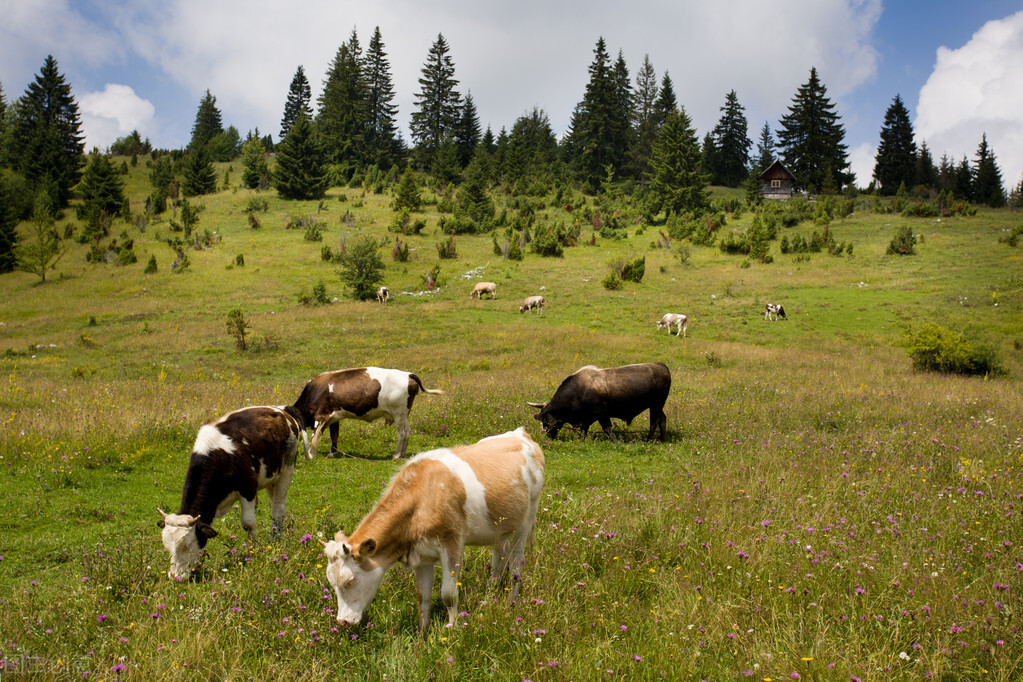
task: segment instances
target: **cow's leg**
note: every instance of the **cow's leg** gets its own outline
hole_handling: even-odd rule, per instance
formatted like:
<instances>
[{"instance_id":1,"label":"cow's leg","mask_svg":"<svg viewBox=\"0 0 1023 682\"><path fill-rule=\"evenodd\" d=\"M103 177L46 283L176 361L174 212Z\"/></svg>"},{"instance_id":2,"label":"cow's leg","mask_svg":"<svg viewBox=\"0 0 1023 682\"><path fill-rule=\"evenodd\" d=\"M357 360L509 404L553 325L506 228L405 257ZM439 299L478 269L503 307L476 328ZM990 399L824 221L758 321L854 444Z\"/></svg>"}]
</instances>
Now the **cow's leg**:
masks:
<instances>
[{"instance_id":1,"label":"cow's leg","mask_svg":"<svg viewBox=\"0 0 1023 682\"><path fill-rule=\"evenodd\" d=\"M397 444L394 459L398 459L404 457L411 434L411 427L407 414L403 415L395 415L394 423L397 431Z\"/></svg>"},{"instance_id":2,"label":"cow's leg","mask_svg":"<svg viewBox=\"0 0 1023 682\"><path fill-rule=\"evenodd\" d=\"M493 580L499 582L508 567L511 556L511 536L506 536L501 538L493 545L491 571L491 576Z\"/></svg>"},{"instance_id":3,"label":"cow's leg","mask_svg":"<svg viewBox=\"0 0 1023 682\"><path fill-rule=\"evenodd\" d=\"M241 522L244 529L247 533L250 541L255 542L256 538L255 534L256 516L256 498L254 494L252 499L241 498L240 502L241 512Z\"/></svg>"},{"instance_id":4,"label":"cow's leg","mask_svg":"<svg viewBox=\"0 0 1023 682\"><path fill-rule=\"evenodd\" d=\"M415 568L415 575L417 594L419 598L419 618L420 632L425 635L428 627L430 616L430 605L432 597L432 588L434 579L435 567L434 563L420 563Z\"/></svg>"},{"instance_id":5,"label":"cow's leg","mask_svg":"<svg viewBox=\"0 0 1023 682\"><path fill-rule=\"evenodd\" d=\"M601 417L598 421L603 430L610 440L616 440L612 432L612 426L611 419L607 417Z\"/></svg>"},{"instance_id":6,"label":"cow's leg","mask_svg":"<svg viewBox=\"0 0 1023 682\"><path fill-rule=\"evenodd\" d=\"M460 562L462 554L462 546L456 542L441 548L440 558L442 577L441 596L448 612L448 624L453 626L457 614L458 604L458 584L460 572Z\"/></svg>"},{"instance_id":7,"label":"cow's leg","mask_svg":"<svg viewBox=\"0 0 1023 682\"><path fill-rule=\"evenodd\" d=\"M509 598L513 603L517 600L521 579L521 575L525 567L525 545L529 535L529 531L521 528L515 534L512 541L510 561L510 578L511 584Z\"/></svg>"},{"instance_id":8,"label":"cow's leg","mask_svg":"<svg viewBox=\"0 0 1023 682\"><path fill-rule=\"evenodd\" d=\"M291 483L295 468L294 466L284 466L276 479L268 488L268 492L271 502L271 517L273 525L273 532L280 532L284 530L285 526L287 493Z\"/></svg>"},{"instance_id":9,"label":"cow's leg","mask_svg":"<svg viewBox=\"0 0 1023 682\"><path fill-rule=\"evenodd\" d=\"M650 425L647 440L653 439L655 430L659 430L660 437L659 440L662 441L666 440L666 415L662 408L650 407Z\"/></svg>"},{"instance_id":10,"label":"cow's leg","mask_svg":"<svg viewBox=\"0 0 1023 682\"><path fill-rule=\"evenodd\" d=\"M336 421L330 424L329 428L331 443L331 455L333 456L337 454L338 450L339 426L339 422Z\"/></svg>"}]
</instances>

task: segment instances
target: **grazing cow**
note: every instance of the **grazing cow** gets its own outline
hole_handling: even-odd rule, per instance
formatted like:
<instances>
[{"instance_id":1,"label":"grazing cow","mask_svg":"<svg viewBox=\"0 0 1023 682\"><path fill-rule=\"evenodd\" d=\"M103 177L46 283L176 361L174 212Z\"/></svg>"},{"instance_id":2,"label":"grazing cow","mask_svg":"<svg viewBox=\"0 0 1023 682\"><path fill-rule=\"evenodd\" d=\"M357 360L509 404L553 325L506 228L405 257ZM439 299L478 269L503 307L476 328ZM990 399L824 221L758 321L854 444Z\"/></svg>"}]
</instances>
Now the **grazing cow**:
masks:
<instances>
[{"instance_id":1,"label":"grazing cow","mask_svg":"<svg viewBox=\"0 0 1023 682\"><path fill-rule=\"evenodd\" d=\"M525 564L525 546L535 523L544 476L544 456L540 448L521 427L505 434L485 438L474 445L439 449L417 454L396 474L378 502L349 537L339 530L332 541L323 543L328 562L327 577L338 599L337 621L344 627L359 623L366 608L376 594L386 571L399 561L414 571L419 601L419 626L424 635L427 629L436 561L441 563L442 581L441 596L448 613L448 626L453 625L458 609L458 589L463 549L467 545L492 545L491 577L499 581L507 569L511 572L511 600L517 599L520 572Z\"/></svg>"},{"instance_id":2,"label":"grazing cow","mask_svg":"<svg viewBox=\"0 0 1023 682\"><path fill-rule=\"evenodd\" d=\"M186 578L197 563L209 539L218 535L212 527L214 520L226 514L235 503L240 500L242 525L251 541L255 541L255 512L257 490L267 489L271 502L271 519L276 530L284 527L287 492L295 469L297 448L300 440L305 442L306 456L310 457L300 415L290 407L262 407L246 408L229 413L201 427L194 445L185 479L180 508L177 514L168 514L160 509L163 545L171 555L170 578Z\"/></svg>"},{"instance_id":3,"label":"grazing cow","mask_svg":"<svg viewBox=\"0 0 1023 682\"><path fill-rule=\"evenodd\" d=\"M677 326L676 336L681 335L686 336L687 326L687 315L676 313L666 313L656 325L658 329L667 328L669 336L672 324Z\"/></svg>"},{"instance_id":4,"label":"grazing cow","mask_svg":"<svg viewBox=\"0 0 1023 682\"><path fill-rule=\"evenodd\" d=\"M496 298L496 284L492 282L478 282L475 286L470 294L470 298L479 298L481 301L483 293L489 293L492 298Z\"/></svg>"},{"instance_id":5,"label":"grazing cow","mask_svg":"<svg viewBox=\"0 0 1023 682\"><path fill-rule=\"evenodd\" d=\"M766 306L765 319L774 320L775 316L781 320L787 320L787 316L785 312L784 307L780 304L767 303Z\"/></svg>"},{"instance_id":6,"label":"grazing cow","mask_svg":"<svg viewBox=\"0 0 1023 682\"><path fill-rule=\"evenodd\" d=\"M377 289L376 295L378 302L382 304L386 304L389 299L389 291L387 287L382 286Z\"/></svg>"},{"instance_id":7,"label":"grazing cow","mask_svg":"<svg viewBox=\"0 0 1023 682\"><path fill-rule=\"evenodd\" d=\"M605 432L611 438L611 418L622 419L629 425L635 417L645 410L650 410L650 427L647 438L652 438L655 430L659 430L660 440L666 439L666 416L663 410L670 388L671 380L669 369L662 363L645 363L605 369L588 366L582 367L563 381L548 403L526 403L541 410L533 417L543 424L548 437L555 438L563 425L568 424L581 429L585 438L592 423L598 421Z\"/></svg>"},{"instance_id":8,"label":"grazing cow","mask_svg":"<svg viewBox=\"0 0 1023 682\"><path fill-rule=\"evenodd\" d=\"M541 296L531 296L526 298L520 309L520 313L524 313L526 310L530 310L531 313L534 308L536 308L541 316L545 303L545 299Z\"/></svg>"},{"instance_id":9,"label":"grazing cow","mask_svg":"<svg viewBox=\"0 0 1023 682\"><path fill-rule=\"evenodd\" d=\"M404 457L411 432L409 414L416 396L421 391L427 394L443 394L442 389L427 390L415 374L398 370L367 367L325 372L308 381L298 399L293 406L303 418L305 428L314 428L310 454L315 454L324 428L329 427L331 442L331 455L336 455L339 431L339 421L343 419L358 419L369 422L382 418L388 423L396 426L398 437L395 459Z\"/></svg>"}]
</instances>

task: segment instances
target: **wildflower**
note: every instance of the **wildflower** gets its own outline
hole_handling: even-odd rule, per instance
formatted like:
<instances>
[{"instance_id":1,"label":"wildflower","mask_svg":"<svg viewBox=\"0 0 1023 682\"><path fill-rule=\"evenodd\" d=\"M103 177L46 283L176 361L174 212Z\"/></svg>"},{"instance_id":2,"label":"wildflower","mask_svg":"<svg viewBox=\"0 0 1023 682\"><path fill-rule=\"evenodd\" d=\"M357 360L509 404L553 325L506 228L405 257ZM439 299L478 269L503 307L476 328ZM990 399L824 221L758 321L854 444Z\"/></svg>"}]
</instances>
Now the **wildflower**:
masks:
<instances>
[{"instance_id":1,"label":"wildflower","mask_svg":"<svg viewBox=\"0 0 1023 682\"><path fill-rule=\"evenodd\" d=\"M642 662L643 660L643 658L637 655L633 655L633 659L638 662Z\"/></svg>"}]
</instances>

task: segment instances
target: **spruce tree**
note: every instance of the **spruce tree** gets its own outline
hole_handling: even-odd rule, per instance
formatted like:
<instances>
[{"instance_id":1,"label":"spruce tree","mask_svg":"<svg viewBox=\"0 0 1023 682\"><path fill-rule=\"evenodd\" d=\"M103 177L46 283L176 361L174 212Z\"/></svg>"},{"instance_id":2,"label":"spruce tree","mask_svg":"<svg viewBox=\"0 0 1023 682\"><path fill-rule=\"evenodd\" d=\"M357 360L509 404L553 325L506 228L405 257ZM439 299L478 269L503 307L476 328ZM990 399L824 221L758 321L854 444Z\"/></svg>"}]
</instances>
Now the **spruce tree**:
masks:
<instances>
[{"instance_id":1,"label":"spruce tree","mask_svg":"<svg viewBox=\"0 0 1023 682\"><path fill-rule=\"evenodd\" d=\"M290 85L282 119L279 139L283 139L287 134L300 111L305 112L307 117L311 117L313 113L310 103L311 99L311 89L302 65L299 65Z\"/></svg>"},{"instance_id":2,"label":"spruce tree","mask_svg":"<svg viewBox=\"0 0 1023 682\"><path fill-rule=\"evenodd\" d=\"M628 78L622 83L622 70L624 61L621 57L615 66L611 65L604 38L600 36L594 49L594 58L589 67L590 76L582 101L577 104L572 116L567 149L571 160L582 182L593 192L597 191L609 165L614 169L620 169L625 158L622 153L626 145L630 110L621 108L628 99L625 87L628 83Z\"/></svg>"},{"instance_id":3,"label":"spruce tree","mask_svg":"<svg viewBox=\"0 0 1023 682\"><path fill-rule=\"evenodd\" d=\"M256 189L269 180L270 176L265 147L258 135L249 138L242 146L242 184L249 189Z\"/></svg>"},{"instance_id":4,"label":"spruce tree","mask_svg":"<svg viewBox=\"0 0 1023 682\"><path fill-rule=\"evenodd\" d=\"M651 180L651 189L656 201L664 210L667 216L688 211L696 212L706 208L708 202L707 181L700 168L701 156L698 140L690 118L683 107L668 115L655 146Z\"/></svg>"},{"instance_id":5,"label":"spruce tree","mask_svg":"<svg viewBox=\"0 0 1023 682\"><path fill-rule=\"evenodd\" d=\"M460 81L454 78L455 68L449 53L449 46L441 33L430 48L419 79L420 90L415 96L417 109L411 113L410 133L425 166L431 166L442 142L453 134L461 115L461 97L456 88Z\"/></svg>"},{"instance_id":6,"label":"spruce tree","mask_svg":"<svg viewBox=\"0 0 1023 682\"><path fill-rule=\"evenodd\" d=\"M397 126L395 122L397 115L397 106L393 103L395 98L390 66L382 39L379 27L376 28L368 46L364 65L366 88L366 154L367 162L386 170L397 162L400 151L400 146L396 139Z\"/></svg>"},{"instance_id":7,"label":"spruce tree","mask_svg":"<svg viewBox=\"0 0 1023 682\"><path fill-rule=\"evenodd\" d=\"M631 173L644 182L652 153L653 146L657 133L657 119L655 112L659 90L656 74L649 58L646 54L635 80L633 115L633 143L630 155Z\"/></svg>"},{"instance_id":8,"label":"spruce tree","mask_svg":"<svg viewBox=\"0 0 1023 682\"><path fill-rule=\"evenodd\" d=\"M900 185L911 187L916 184L916 147L913 130L908 111L897 93L886 112L880 135L881 140L876 153L873 175L881 194L890 196L895 194Z\"/></svg>"},{"instance_id":9,"label":"spruce tree","mask_svg":"<svg viewBox=\"0 0 1023 682\"><path fill-rule=\"evenodd\" d=\"M798 88L787 114L782 118L777 132L778 144L785 164L795 177L797 185L811 192L817 192L828 184L839 190L852 179L848 172L847 147L844 143L844 129L830 99L826 96L827 90L820 80L815 68L811 68L808 82Z\"/></svg>"},{"instance_id":10,"label":"spruce tree","mask_svg":"<svg viewBox=\"0 0 1023 682\"><path fill-rule=\"evenodd\" d=\"M204 96L200 101L192 131L192 135L189 148L194 149L207 144L217 136L224 132L221 113L216 106L216 99L207 88Z\"/></svg>"},{"instance_id":11,"label":"spruce tree","mask_svg":"<svg viewBox=\"0 0 1023 682\"><path fill-rule=\"evenodd\" d=\"M715 146L717 152L713 171L716 183L730 187L737 187L748 174L749 152L752 142L748 136L748 123L744 113L744 108L739 102L735 91L731 90L726 96L725 104L721 108L722 115L713 131Z\"/></svg>"},{"instance_id":12,"label":"spruce tree","mask_svg":"<svg viewBox=\"0 0 1023 682\"><path fill-rule=\"evenodd\" d=\"M312 121L301 111L293 123L287 136L277 145L276 166L272 172L272 178L280 196L285 199L305 200L322 198L328 186L326 155L318 139Z\"/></svg>"},{"instance_id":13,"label":"spruce tree","mask_svg":"<svg viewBox=\"0 0 1023 682\"><path fill-rule=\"evenodd\" d=\"M931 189L938 189L939 185L938 172L928 147L926 141L922 141L918 149L915 159L914 177L916 185L921 185Z\"/></svg>"},{"instance_id":14,"label":"spruce tree","mask_svg":"<svg viewBox=\"0 0 1023 682\"><path fill-rule=\"evenodd\" d=\"M340 181L347 182L355 171L364 164L367 99L367 91L361 59L361 48L354 28L349 40L340 46L328 70L323 90L318 100L319 107L316 118L316 124L327 161L340 166Z\"/></svg>"},{"instance_id":15,"label":"spruce tree","mask_svg":"<svg viewBox=\"0 0 1023 682\"><path fill-rule=\"evenodd\" d=\"M953 187L952 186L953 195L968 202L974 202L974 179L973 170L965 154L959 163L955 168Z\"/></svg>"},{"instance_id":16,"label":"spruce tree","mask_svg":"<svg viewBox=\"0 0 1023 682\"><path fill-rule=\"evenodd\" d=\"M54 205L45 190L37 193L30 223L31 238L27 243L19 244L15 254L16 258L15 269L37 275L41 283L45 283L47 271L54 269L66 251L53 224Z\"/></svg>"},{"instance_id":17,"label":"spruce tree","mask_svg":"<svg viewBox=\"0 0 1023 682\"><path fill-rule=\"evenodd\" d=\"M32 193L47 192L55 210L67 206L74 186L79 182L84 162L84 139L78 107L71 92L71 87L59 72L56 60L51 56L47 56L39 74L12 108L7 155L7 162L25 178Z\"/></svg>"},{"instance_id":18,"label":"spruce tree","mask_svg":"<svg viewBox=\"0 0 1023 682\"><path fill-rule=\"evenodd\" d=\"M758 139L757 148L757 156L754 171L757 175L764 172L774 161L775 142L768 123L765 121Z\"/></svg>"},{"instance_id":19,"label":"spruce tree","mask_svg":"<svg viewBox=\"0 0 1023 682\"><path fill-rule=\"evenodd\" d=\"M124 186L119 173L107 156L98 154L92 157L84 172L78 188L83 202L76 210L78 218L84 220L89 227L95 228L104 214L111 217L120 212L125 202Z\"/></svg>"},{"instance_id":20,"label":"spruce tree","mask_svg":"<svg viewBox=\"0 0 1023 682\"><path fill-rule=\"evenodd\" d=\"M481 138L481 131L478 113L470 92L464 99L460 117L454 131L454 140L457 149L459 162L462 168L466 168L474 155L475 149Z\"/></svg>"},{"instance_id":21,"label":"spruce tree","mask_svg":"<svg viewBox=\"0 0 1023 682\"><path fill-rule=\"evenodd\" d=\"M993 208L999 208L1006 206L1006 196L1003 186L1001 172L996 162L994 153L989 146L984 132L974 163L973 201L987 205Z\"/></svg>"},{"instance_id":22,"label":"spruce tree","mask_svg":"<svg viewBox=\"0 0 1023 682\"><path fill-rule=\"evenodd\" d=\"M511 132L507 137L503 171L508 184L513 185L521 180L545 178L549 180L557 175L559 163L557 140L546 113L542 109L534 108L529 114L521 116L513 124Z\"/></svg>"},{"instance_id":23,"label":"spruce tree","mask_svg":"<svg viewBox=\"0 0 1023 682\"><path fill-rule=\"evenodd\" d=\"M183 177L181 187L184 196L195 196L209 194L216 192L217 184L216 173L211 159L205 145L199 144L190 148L185 161L182 173Z\"/></svg>"},{"instance_id":24,"label":"spruce tree","mask_svg":"<svg viewBox=\"0 0 1023 682\"><path fill-rule=\"evenodd\" d=\"M19 240L17 230L18 221L12 187L8 180L7 173L0 172L0 273L5 273L13 271L17 263L16 252Z\"/></svg>"},{"instance_id":25,"label":"spruce tree","mask_svg":"<svg viewBox=\"0 0 1023 682\"><path fill-rule=\"evenodd\" d=\"M670 114L678 108L678 102L674 91L672 79L666 71L661 81L660 91L654 109L654 120L655 128L659 131Z\"/></svg>"}]
</instances>

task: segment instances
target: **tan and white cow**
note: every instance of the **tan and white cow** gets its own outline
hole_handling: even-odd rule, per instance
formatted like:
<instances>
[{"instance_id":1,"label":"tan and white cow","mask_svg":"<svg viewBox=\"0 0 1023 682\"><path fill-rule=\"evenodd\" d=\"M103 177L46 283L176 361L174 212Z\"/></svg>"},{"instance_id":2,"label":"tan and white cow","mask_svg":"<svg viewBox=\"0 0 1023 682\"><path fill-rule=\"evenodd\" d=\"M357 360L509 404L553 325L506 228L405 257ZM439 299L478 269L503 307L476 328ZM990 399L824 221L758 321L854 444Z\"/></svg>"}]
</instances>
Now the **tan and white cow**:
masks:
<instances>
[{"instance_id":1,"label":"tan and white cow","mask_svg":"<svg viewBox=\"0 0 1023 682\"><path fill-rule=\"evenodd\" d=\"M376 293L376 297L379 303L386 304L389 299L389 290L386 286L382 286L378 288Z\"/></svg>"},{"instance_id":2,"label":"tan and white cow","mask_svg":"<svg viewBox=\"0 0 1023 682\"><path fill-rule=\"evenodd\" d=\"M544 297L538 295L536 296L531 296L526 298L520 308L520 313L524 313L528 309L531 313L534 308L536 308L541 316L542 314L545 303Z\"/></svg>"},{"instance_id":3,"label":"tan and white cow","mask_svg":"<svg viewBox=\"0 0 1023 682\"><path fill-rule=\"evenodd\" d=\"M470 298L477 298L481 300L484 293L489 293L491 298L496 298L496 283L490 282L478 282L475 286L470 294Z\"/></svg>"},{"instance_id":4,"label":"tan and white cow","mask_svg":"<svg viewBox=\"0 0 1023 682\"><path fill-rule=\"evenodd\" d=\"M435 565L439 560L442 574L441 597L448 611L448 624L453 625L458 609L458 582L465 545L490 545L493 549L491 571L493 579L500 580L506 570L511 570L511 600L517 597L520 573L525 563L525 545L534 527L544 478L544 456L542 450L521 427L513 432L486 438L470 446L438 449L418 454L396 474L378 502L349 537L339 530L332 541L323 543L328 562L327 577L338 599L337 621L343 626L357 625L378 590L385 573L398 562L414 570L419 602L420 632L428 630Z\"/></svg>"},{"instance_id":5,"label":"tan and white cow","mask_svg":"<svg viewBox=\"0 0 1023 682\"><path fill-rule=\"evenodd\" d=\"M681 335L685 338L687 331L687 325L688 319L686 315L678 313L666 313L657 324L657 329L666 328L670 336L672 325L676 325L678 329L676 336Z\"/></svg>"}]
</instances>

